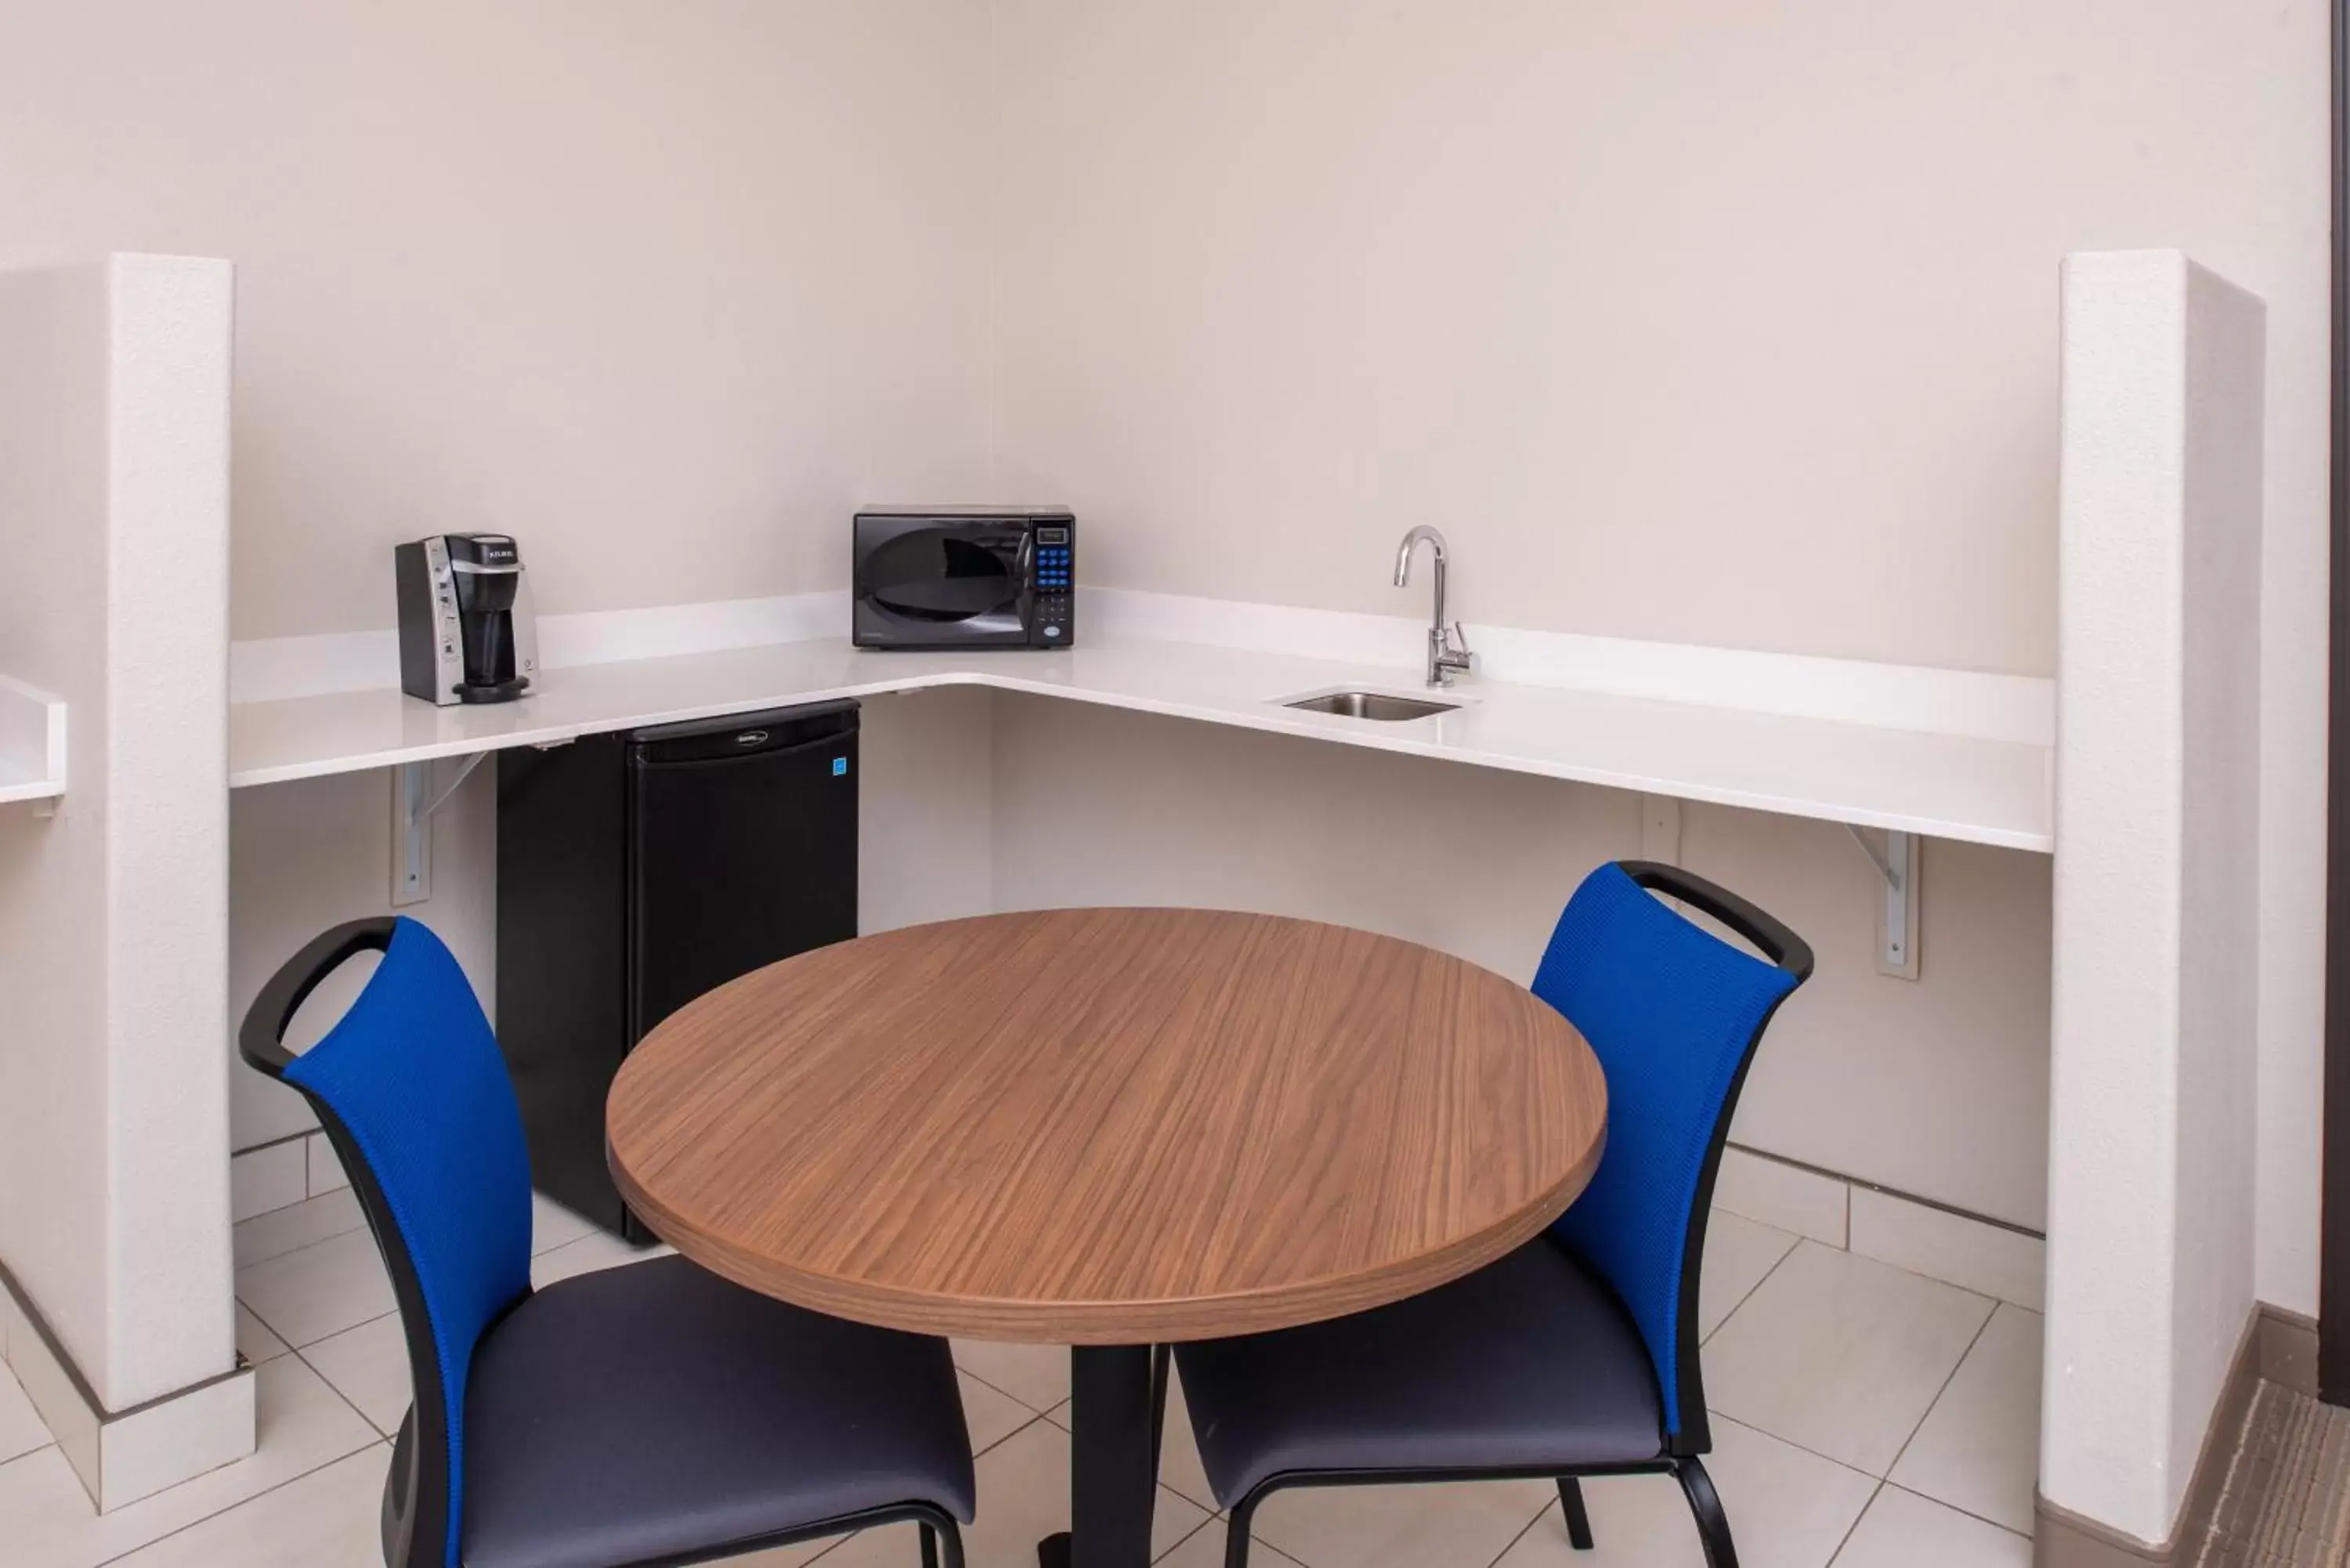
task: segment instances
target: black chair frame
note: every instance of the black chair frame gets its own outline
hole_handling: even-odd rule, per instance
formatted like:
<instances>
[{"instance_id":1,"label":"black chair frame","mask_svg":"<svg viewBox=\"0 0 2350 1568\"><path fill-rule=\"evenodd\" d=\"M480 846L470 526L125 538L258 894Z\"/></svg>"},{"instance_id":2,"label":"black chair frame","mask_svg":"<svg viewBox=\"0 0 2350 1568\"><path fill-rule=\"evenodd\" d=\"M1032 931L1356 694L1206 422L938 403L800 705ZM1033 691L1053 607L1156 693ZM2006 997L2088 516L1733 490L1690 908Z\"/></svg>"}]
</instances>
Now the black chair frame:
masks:
<instances>
[{"instance_id":1,"label":"black chair frame","mask_svg":"<svg viewBox=\"0 0 2350 1568\"><path fill-rule=\"evenodd\" d=\"M1684 1249L1676 1349L1680 1410L1678 1432L1659 1435L1659 1453L1654 1460L1600 1466L1280 1472L1265 1479L1231 1508L1225 1568L1246 1568L1253 1511L1277 1490L1304 1487L1542 1479L1556 1480L1572 1546L1587 1551L1595 1544L1579 1483L1581 1477L1669 1473L1678 1480L1698 1524L1709 1568L1738 1568L1725 1511L1700 1459L1711 1447L1700 1361L1699 1284L1708 1217L1728 1131L1757 1048L1778 1008L1776 1002L1758 1021L1728 1089L1702 1163ZM1726 927L1801 985L1814 971L1814 954L1802 938L1766 912L1701 876L1662 863L1629 860L1617 863L1638 885L1701 911Z\"/></svg>"},{"instance_id":2,"label":"black chair frame","mask_svg":"<svg viewBox=\"0 0 2350 1568\"><path fill-rule=\"evenodd\" d=\"M383 1192L342 1120L325 1104L295 1084L317 1116L354 1189L392 1282L412 1376L413 1399L397 1436L382 1505L380 1536L386 1568L446 1568L448 1517L448 1408L419 1277ZM284 1047L284 1034L301 1006L326 977L359 953L388 950L398 920L381 916L333 927L305 946L265 983L242 1021L238 1036L239 1054L247 1064L280 1083L297 1057ZM926 1501L911 1501L712 1546L706 1550L632 1563L626 1568L681 1568L888 1523L910 1521L920 1525L921 1568L964 1568L960 1526L947 1511Z\"/></svg>"},{"instance_id":3,"label":"black chair frame","mask_svg":"<svg viewBox=\"0 0 2350 1568\"><path fill-rule=\"evenodd\" d=\"M1283 1472L1261 1483L1230 1510L1225 1568L1246 1568L1253 1513L1274 1492L1294 1488L1419 1484L1520 1480L1555 1480L1558 1487L1573 1548L1592 1550L1594 1542L1578 1478L1669 1473L1679 1481L1697 1520L1709 1568L1738 1568L1726 1515L1709 1475L1697 1455L1662 1457L1650 1462L1577 1467L1569 1474L1550 1467L1493 1469L1378 1469L1328 1471L1301 1470Z\"/></svg>"}]
</instances>

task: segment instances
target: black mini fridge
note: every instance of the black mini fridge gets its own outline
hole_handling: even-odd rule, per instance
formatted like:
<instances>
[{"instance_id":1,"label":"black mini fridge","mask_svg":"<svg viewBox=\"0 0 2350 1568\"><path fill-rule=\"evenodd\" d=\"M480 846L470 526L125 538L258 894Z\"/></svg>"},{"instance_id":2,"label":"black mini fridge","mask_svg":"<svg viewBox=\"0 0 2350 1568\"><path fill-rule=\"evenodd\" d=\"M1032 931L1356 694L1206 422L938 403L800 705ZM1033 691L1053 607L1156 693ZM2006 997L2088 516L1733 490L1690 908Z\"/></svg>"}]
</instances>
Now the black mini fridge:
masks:
<instances>
[{"instance_id":1,"label":"black mini fridge","mask_svg":"<svg viewBox=\"0 0 2350 1568\"><path fill-rule=\"evenodd\" d=\"M603 1115L609 1085L626 1053L667 1015L714 987L770 962L857 935L858 703L842 701L584 738L554 748L505 750L498 754L496 1030L522 1109L536 1187L561 1204L635 1242L653 1240L623 1204L606 1167Z\"/></svg>"}]
</instances>

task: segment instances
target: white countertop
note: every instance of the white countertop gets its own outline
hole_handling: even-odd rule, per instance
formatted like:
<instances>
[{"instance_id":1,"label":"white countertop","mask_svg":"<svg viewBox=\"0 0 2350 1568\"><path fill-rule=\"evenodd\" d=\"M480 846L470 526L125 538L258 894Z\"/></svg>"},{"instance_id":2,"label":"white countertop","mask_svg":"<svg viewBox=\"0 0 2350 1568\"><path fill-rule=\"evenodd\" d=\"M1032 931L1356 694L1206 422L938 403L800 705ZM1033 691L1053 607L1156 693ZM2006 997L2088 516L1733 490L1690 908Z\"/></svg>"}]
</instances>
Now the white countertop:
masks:
<instances>
[{"instance_id":1,"label":"white countertop","mask_svg":"<svg viewBox=\"0 0 2350 1568\"><path fill-rule=\"evenodd\" d=\"M0 804L56 799L65 794L67 760L66 737L67 707L61 699L17 680L0 675Z\"/></svg>"},{"instance_id":2,"label":"white countertop","mask_svg":"<svg viewBox=\"0 0 2350 1568\"><path fill-rule=\"evenodd\" d=\"M1278 700L1342 687L1423 695L1413 671L1177 643L1106 640L1063 652L983 650L940 654L860 651L836 639L550 670L543 691L510 704L436 708L390 689L233 705L231 710L231 786L251 786L817 700L964 683L1029 692L1704 802L2043 852L2054 847L2050 748L1468 678L1440 700L1461 701L1459 711L1393 723L1286 710Z\"/></svg>"},{"instance_id":3,"label":"white countertop","mask_svg":"<svg viewBox=\"0 0 2350 1568\"><path fill-rule=\"evenodd\" d=\"M66 790L63 784L45 774L36 774L0 758L0 804L52 799L62 796Z\"/></svg>"}]
</instances>

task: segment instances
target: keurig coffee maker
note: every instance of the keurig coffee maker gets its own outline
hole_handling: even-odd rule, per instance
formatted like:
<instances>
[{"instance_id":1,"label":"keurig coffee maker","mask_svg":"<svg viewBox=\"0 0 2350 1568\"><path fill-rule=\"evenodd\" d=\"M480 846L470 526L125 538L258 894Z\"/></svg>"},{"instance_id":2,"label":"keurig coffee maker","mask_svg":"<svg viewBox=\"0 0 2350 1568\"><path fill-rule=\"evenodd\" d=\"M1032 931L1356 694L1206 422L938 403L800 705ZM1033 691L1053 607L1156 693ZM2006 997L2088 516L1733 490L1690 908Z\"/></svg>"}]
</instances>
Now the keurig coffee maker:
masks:
<instances>
[{"instance_id":1,"label":"keurig coffee maker","mask_svg":"<svg viewBox=\"0 0 2350 1568\"><path fill-rule=\"evenodd\" d=\"M505 701L524 695L536 673L536 637L529 595L515 540L509 535L479 533L436 535L395 547L402 686L407 694L442 705Z\"/></svg>"}]
</instances>

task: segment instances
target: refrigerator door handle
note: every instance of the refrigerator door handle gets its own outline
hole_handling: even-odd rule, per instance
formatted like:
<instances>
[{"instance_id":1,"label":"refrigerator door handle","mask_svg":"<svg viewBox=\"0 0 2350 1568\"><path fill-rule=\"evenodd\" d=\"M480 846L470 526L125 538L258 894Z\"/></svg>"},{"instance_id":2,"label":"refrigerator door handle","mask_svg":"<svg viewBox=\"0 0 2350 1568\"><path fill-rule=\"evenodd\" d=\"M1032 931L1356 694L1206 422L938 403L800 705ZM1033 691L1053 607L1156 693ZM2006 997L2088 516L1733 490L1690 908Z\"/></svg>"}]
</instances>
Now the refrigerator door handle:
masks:
<instances>
[{"instance_id":1,"label":"refrigerator door handle","mask_svg":"<svg viewBox=\"0 0 2350 1568\"><path fill-rule=\"evenodd\" d=\"M854 731L835 732L781 746L749 746L735 752L693 758L664 758L653 753L656 747L663 742L639 742L632 747L632 761L636 766L676 770L728 765L751 758L780 758L837 745L856 734Z\"/></svg>"}]
</instances>

